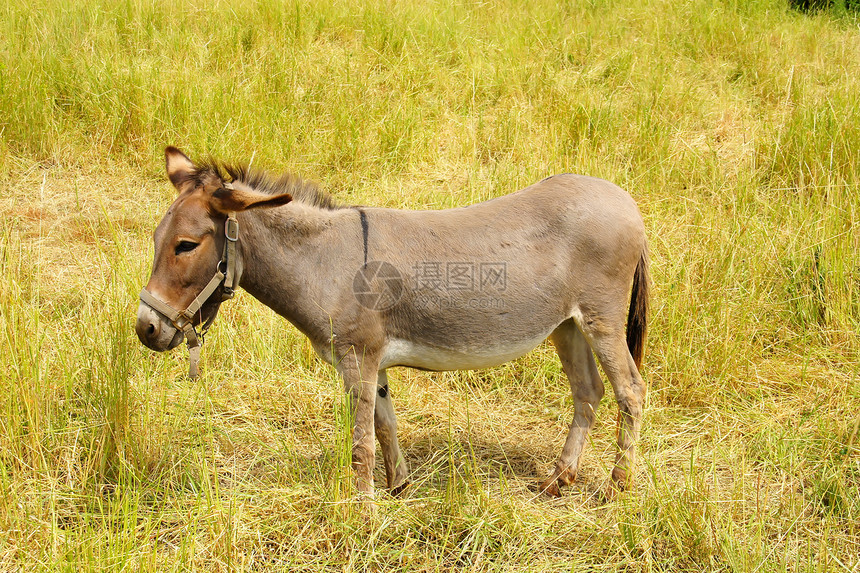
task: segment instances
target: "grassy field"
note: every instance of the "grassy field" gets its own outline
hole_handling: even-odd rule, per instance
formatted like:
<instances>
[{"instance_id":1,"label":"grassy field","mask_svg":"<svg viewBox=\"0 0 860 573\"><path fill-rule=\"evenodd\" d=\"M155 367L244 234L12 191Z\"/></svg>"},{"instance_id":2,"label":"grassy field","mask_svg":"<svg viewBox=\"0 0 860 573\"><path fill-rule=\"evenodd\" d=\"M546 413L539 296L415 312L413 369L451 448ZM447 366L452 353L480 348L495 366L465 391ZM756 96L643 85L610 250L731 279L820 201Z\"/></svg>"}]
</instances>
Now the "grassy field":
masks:
<instances>
[{"instance_id":1,"label":"grassy field","mask_svg":"<svg viewBox=\"0 0 860 573\"><path fill-rule=\"evenodd\" d=\"M0 11L0 570L413 571L860 571L860 24L852 13L799 13L782 0L508 1L218 2L6 0ZM555 172L580 172L609 179L630 190L646 218L653 263L652 325L644 372L649 390L635 490L606 503L617 408L607 392L576 483L559 501L536 497L527 487L554 463L574 412L555 352L545 346L506 366L482 372L438 373L392 370L392 390L414 485L405 499L382 498L375 520L361 511L350 479L347 418L340 382L295 329L244 293L224 306L204 349L201 380L188 382L184 351L156 355L139 345L133 330L138 294L150 271L152 231L174 195L163 173L163 146L177 144L193 156L243 160L317 179L342 202L420 209L463 205L510 192Z\"/></svg>"}]
</instances>

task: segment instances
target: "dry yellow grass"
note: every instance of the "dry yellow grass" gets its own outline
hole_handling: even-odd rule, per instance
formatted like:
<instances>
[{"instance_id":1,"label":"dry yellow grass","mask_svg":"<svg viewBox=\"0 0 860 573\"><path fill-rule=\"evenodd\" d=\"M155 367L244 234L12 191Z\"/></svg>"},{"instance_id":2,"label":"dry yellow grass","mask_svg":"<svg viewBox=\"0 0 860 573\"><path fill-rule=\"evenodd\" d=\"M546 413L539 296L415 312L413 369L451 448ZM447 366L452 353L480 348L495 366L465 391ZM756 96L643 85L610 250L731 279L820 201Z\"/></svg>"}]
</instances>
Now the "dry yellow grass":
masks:
<instances>
[{"instance_id":1,"label":"dry yellow grass","mask_svg":"<svg viewBox=\"0 0 860 573\"><path fill-rule=\"evenodd\" d=\"M271 2L187 6L139 0L117 5L5 5L0 13L0 411L0 570L628 570L853 571L860 562L860 417L860 201L860 33L853 17L797 14L779 2L651 1L637 7L616 2L471 4L455 2L288 5ZM537 499L527 486L548 469L560 447L573 411L556 357L547 346L498 370L461 373L393 372L392 390L415 486L405 500L381 499L378 519L369 520L353 498L341 384L297 332L244 293L224 307L206 343L201 381L189 384L181 351L157 356L140 347L132 331L138 292L150 270L150 233L173 196L160 165L165 144L299 172L320 181L342 201L409 208L437 208L467 204L520 188L552 172L573 171L606 177L629 189L643 209L651 242L654 273L653 319L644 375L650 384L637 489L610 503L602 498L612 456L616 409L609 399L601 406L577 484L560 500Z\"/></svg>"}]
</instances>

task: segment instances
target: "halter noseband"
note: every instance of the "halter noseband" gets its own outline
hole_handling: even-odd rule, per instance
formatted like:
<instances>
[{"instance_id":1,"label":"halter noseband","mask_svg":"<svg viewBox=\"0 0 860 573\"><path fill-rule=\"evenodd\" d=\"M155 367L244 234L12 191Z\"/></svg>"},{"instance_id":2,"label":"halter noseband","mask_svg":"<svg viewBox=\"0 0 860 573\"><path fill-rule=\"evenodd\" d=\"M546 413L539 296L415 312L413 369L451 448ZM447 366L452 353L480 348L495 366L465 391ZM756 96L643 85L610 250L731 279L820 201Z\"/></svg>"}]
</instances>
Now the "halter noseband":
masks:
<instances>
[{"instance_id":1,"label":"halter noseband","mask_svg":"<svg viewBox=\"0 0 860 573\"><path fill-rule=\"evenodd\" d=\"M222 302L234 297L236 284L236 247L239 229L235 213L230 212L225 223L225 235L226 239L221 259L211 280L185 310L178 310L161 300L144 288L140 294L140 301L166 317L185 337L189 353L189 376L192 380L197 377L200 352L205 335L215 318L217 311L203 323L199 334L193 324L195 317L202 307L217 289L223 285Z\"/></svg>"}]
</instances>

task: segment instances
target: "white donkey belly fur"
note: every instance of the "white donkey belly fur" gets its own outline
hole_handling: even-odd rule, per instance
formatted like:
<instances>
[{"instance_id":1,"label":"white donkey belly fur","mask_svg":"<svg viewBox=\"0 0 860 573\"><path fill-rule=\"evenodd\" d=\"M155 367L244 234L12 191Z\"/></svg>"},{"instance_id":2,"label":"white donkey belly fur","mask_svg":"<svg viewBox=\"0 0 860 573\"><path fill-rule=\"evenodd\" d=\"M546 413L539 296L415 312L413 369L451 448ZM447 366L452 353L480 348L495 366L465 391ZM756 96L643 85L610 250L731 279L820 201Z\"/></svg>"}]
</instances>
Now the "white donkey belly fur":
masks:
<instances>
[{"instance_id":1,"label":"white donkey belly fur","mask_svg":"<svg viewBox=\"0 0 860 573\"><path fill-rule=\"evenodd\" d=\"M479 349L444 348L425 344L420 341L397 339L389 340L384 348L380 365L380 370L395 366L406 366L435 371L480 369L495 366L517 358L531 351L550 335L553 329L533 338L516 340L493 344L491 340L487 345Z\"/></svg>"}]
</instances>

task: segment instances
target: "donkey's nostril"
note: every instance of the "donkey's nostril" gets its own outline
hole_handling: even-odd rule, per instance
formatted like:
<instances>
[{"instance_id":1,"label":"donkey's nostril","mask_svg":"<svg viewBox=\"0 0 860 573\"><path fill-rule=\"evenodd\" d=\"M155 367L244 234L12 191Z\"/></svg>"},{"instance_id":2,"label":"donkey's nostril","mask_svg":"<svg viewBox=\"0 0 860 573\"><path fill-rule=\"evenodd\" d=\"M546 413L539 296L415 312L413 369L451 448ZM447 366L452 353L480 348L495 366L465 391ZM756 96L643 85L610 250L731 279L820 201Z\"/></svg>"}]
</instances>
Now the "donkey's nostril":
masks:
<instances>
[{"instance_id":1,"label":"donkey's nostril","mask_svg":"<svg viewBox=\"0 0 860 573\"><path fill-rule=\"evenodd\" d=\"M165 350L164 345L165 326L161 321L154 310L144 304L140 304L138 311L137 319L135 323L135 331L140 342L147 347L158 352Z\"/></svg>"}]
</instances>

